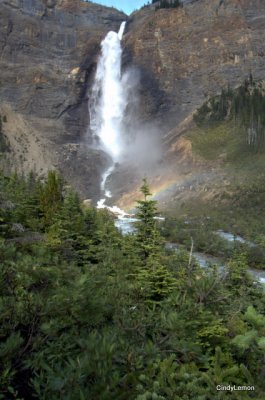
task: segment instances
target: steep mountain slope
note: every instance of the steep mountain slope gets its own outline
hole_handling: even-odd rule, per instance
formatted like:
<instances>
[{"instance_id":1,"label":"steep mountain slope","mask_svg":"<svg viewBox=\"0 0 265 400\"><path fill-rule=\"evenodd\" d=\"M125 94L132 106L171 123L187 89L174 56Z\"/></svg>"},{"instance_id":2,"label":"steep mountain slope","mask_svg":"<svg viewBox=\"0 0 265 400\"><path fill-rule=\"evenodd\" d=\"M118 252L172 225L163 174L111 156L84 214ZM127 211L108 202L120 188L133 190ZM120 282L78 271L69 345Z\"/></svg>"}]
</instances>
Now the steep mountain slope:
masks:
<instances>
[{"instance_id":1,"label":"steep mountain slope","mask_svg":"<svg viewBox=\"0 0 265 400\"><path fill-rule=\"evenodd\" d=\"M159 128L164 146L162 159L168 166L163 169L160 164L154 172L153 192L159 192L165 187L170 186L167 196L163 196L163 200L174 208L177 201L178 206L191 198L198 198L198 193L209 201L211 190L204 192L211 183L220 190L228 178L219 162L210 162L193 154L191 136L184 135L194 130L193 114L206 100L219 93L228 86L234 88L241 84L251 73L255 79L265 79L265 35L264 31L265 11L265 3L259 0L233 0L219 1L200 0L178 8L154 10L154 7L146 7L131 16L128 26L129 31L125 37L125 63L135 65L140 71L141 81L140 92L141 96L140 117L144 121L153 121ZM120 205L130 204L135 195L127 193L120 201ZM220 143L220 155L222 150Z\"/></svg>"},{"instance_id":2,"label":"steep mountain slope","mask_svg":"<svg viewBox=\"0 0 265 400\"><path fill-rule=\"evenodd\" d=\"M151 110L145 108L146 113L153 116L155 110L159 119L164 116L164 120L169 121L169 125L174 126L179 123L204 102L205 97L214 95L229 83L232 87L241 83L243 77L251 71L255 78L264 78L265 42L264 22L265 18L265 3L260 0L228 0L224 1L216 0L201 0L180 8L162 9L155 11L151 8L144 8L131 16L128 28L129 32L126 36L125 49L129 62L137 65L141 71L143 91L148 95L148 104L154 104Z\"/></svg>"},{"instance_id":3,"label":"steep mountain slope","mask_svg":"<svg viewBox=\"0 0 265 400\"><path fill-rule=\"evenodd\" d=\"M148 155L154 153L151 164L145 169L144 162L137 170L131 165L118 166L109 183L115 195L114 200L120 199L120 205L127 207L135 196L134 191L145 173L152 178L152 188L155 192L166 186L173 185L167 197L162 199L167 204L169 198L176 198L178 202L185 202L192 194L197 195L192 188L198 187L199 192L204 192L206 182L213 182L221 187L226 180L222 168L193 154L191 136L182 136L193 128L193 112L209 98L217 94L226 86L237 87L251 71L255 79L265 79L265 34L264 30L265 4L262 0L200 0L191 2L186 1L181 8L155 10L155 5L145 7L131 15L128 21L123 41L124 48L123 69L132 68L137 71L140 81L138 87L139 102L128 106L128 132L143 131L151 140L153 136L159 136L162 141L160 152L155 151L156 140L147 143L145 150ZM107 163L107 155L90 147L88 100L100 47L100 41L110 29L118 30L120 22L128 17L117 10L75 0L25 0L6 0L0 4L1 31L0 86L2 124L9 150L1 160L5 168L25 172L31 169L41 173L52 167L60 169L67 180L85 197L99 198L100 175Z\"/></svg>"},{"instance_id":4,"label":"steep mountain slope","mask_svg":"<svg viewBox=\"0 0 265 400\"><path fill-rule=\"evenodd\" d=\"M100 42L108 31L117 29L126 16L117 10L90 3L75 1L49 0L7 0L0 3L0 69L1 73L0 84L0 114L3 118L3 130L9 143L9 152L2 163L5 169L15 169L19 172L35 171L39 174L53 167L60 169L66 179L72 183L83 195L93 195L98 196L100 176L106 157L95 150L88 149L86 142L90 140L87 132L89 119L87 101L87 90L91 83L100 47Z\"/></svg>"}]
</instances>

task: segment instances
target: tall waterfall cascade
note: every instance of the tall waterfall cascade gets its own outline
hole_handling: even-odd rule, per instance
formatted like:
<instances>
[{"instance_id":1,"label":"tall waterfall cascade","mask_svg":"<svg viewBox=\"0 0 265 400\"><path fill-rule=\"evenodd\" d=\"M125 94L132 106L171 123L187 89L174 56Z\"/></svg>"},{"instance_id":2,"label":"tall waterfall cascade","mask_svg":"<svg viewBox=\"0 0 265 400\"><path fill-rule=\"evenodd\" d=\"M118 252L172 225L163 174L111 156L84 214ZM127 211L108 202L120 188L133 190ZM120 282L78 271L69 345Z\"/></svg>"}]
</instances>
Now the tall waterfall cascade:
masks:
<instances>
[{"instance_id":1,"label":"tall waterfall cascade","mask_svg":"<svg viewBox=\"0 0 265 400\"><path fill-rule=\"evenodd\" d=\"M102 175L101 180L101 189L105 197L98 201L97 208L106 208L105 202L107 197L111 197L111 192L106 189L106 182L108 177L113 171L116 163L120 159L122 147L122 124L127 103L127 93L122 81L121 68L122 51L121 42L125 28L126 22L122 22L118 33L111 31L108 33L101 43L101 54L98 63L89 106L90 118L90 125L94 138L99 141L98 145L111 157L112 163ZM121 215L126 214L121 210L117 206L107 208Z\"/></svg>"},{"instance_id":2,"label":"tall waterfall cascade","mask_svg":"<svg viewBox=\"0 0 265 400\"><path fill-rule=\"evenodd\" d=\"M118 161L121 151L121 126L124 116L126 105L126 91L123 87L121 73L121 61L122 53L121 42L125 27L126 22L122 22L118 33L110 31L101 43L101 55L98 62L95 78L92 90L91 100L89 106L91 125L91 129L94 136L99 138L101 147L111 156L114 162Z\"/></svg>"}]
</instances>

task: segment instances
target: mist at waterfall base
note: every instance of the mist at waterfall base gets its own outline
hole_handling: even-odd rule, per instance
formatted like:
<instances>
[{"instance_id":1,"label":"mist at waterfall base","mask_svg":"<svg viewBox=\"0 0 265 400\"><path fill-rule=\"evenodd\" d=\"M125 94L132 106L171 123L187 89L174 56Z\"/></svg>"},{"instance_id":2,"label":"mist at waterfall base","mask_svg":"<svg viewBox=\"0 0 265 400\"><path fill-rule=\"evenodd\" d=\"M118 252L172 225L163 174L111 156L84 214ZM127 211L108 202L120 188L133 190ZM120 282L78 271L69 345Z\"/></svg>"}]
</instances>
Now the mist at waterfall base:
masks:
<instances>
[{"instance_id":1,"label":"mist at waterfall base","mask_svg":"<svg viewBox=\"0 0 265 400\"><path fill-rule=\"evenodd\" d=\"M161 153L160 148L158 131L150 125L146 125L140 124L137 120L137 110L139 106L137 91L138 91L140 76L138 71L134 68L130 68L122 72L121 68L122 52L121 42L125 26L125 22L123 22L118 33L112 31L108 33L101 43L101 54L98 63L89 103L90 122L90 126L93 136L94 146L108 154L111 161L101 176L101 190L103 194L102 198L97 202L97 208L106 208L123 218L128 215L122 210L115 206L106 205L112 195L109 185L109 179L115 170L123 167L129 171L133 171L134 175L138 177L147 176L153 170Z\"/></svg>"}]
</instances>

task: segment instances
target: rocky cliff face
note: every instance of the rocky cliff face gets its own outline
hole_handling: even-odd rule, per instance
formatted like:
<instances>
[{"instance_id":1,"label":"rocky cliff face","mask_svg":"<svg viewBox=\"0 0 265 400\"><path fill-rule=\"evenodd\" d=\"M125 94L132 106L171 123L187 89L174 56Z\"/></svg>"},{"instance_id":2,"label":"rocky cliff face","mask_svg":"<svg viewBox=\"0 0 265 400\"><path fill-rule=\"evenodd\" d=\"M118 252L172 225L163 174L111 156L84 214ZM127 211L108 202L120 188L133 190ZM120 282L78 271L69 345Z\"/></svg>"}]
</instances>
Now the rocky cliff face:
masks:
<instances>
[{"instance_id":1,"label":"rocky cliff face","mask_svg":"<svg viewBox=\"0 0 265 400\"><path fill-rule=\"evenodd\" d=\"M192 126L192 116L195 110L209 98L221 92L222 88L239 86L251 72L255 79L265 79L265 2L261 0L199 0L185 3L183 7L177 8L156 10L152 7L146 7L132 15L127 26L128 32L125 36L125 50L124 63L134 65L139 69L141 78L140 91L140 118L144 121L153 121L159 128L164 146L162 159L167 162L167 169L160 166L154 170L153 191L159 190L167 183L178 181L183 193L186 186L190 197L190 187L194 187L195 175L205 176L205 182L199 182L202 188L206 182L219 176L219 185L223 185L221 175L194 160L189 142L182 138L182 134ZM120 202L122 206L131 201L127 194ZM134 192L131 198L136 197Z\"/></svg>"},{"instance_id":2,"label":"rocky cliff face","mask_svg":"<svg viewBox=\"0 0 265 400\"><path fill-rule=\"evenodd\" d=\"M100 173L108 161L101 152L89 148L89 135L87 129L89 118L87 106L88 95L92 82L101 40L109 29L118 30L121 21L128 18L117 10L75 0L4 0L0 6L0 69L1 73L0 92L1 100L0 115L6 116L3 126L4 133L8 138L10 150L4 164L22 171L35 170L41 173L52 167L60 169L65 177L86 197L99 198ZM155 11L154 4L130 15L124 38L124 68L132 66L140 72L138 125L152 123L160 133L164 146L163 154L155 174L160 182L173 179L175 175L191 174L195 164L188 144L180 136L192 122L192 114L208 97L219 93L224 85L237 86L251 71L254 78L265 79L265 2L261 0L199 0L184 2L184 7L175 9L162 9ZM120 196L129 189L128 184L135 181L128 179L128 168L115 172L121 190L112 185ZM165 160L169 165L168 169L164 167Z\"/></svg>"},{"instance_id":3,"label":"rocky cliff face","mask_svg":"<svg viewBox=\"0 0 265 400\"><path fill-rule=\"evenodd\" d=\"M237 85L251 72L256 79L263 79L265 75L264 69L265 61L265 33L264 29L265 17L265 2L261 0L200 0L191 3L187 2L182 8L162 9L155 11L153 7L146 7L131 16L128 26L129 32L126 36L125 47L128 60L138 66L142 74L141 90L148 99L148 107L144 108L147 118L156 113L158 119L169 122L165 128L176 126L188 116L210 96L217 94L221 89L229 84L232 88Z\"/></svg>"},{"instance_id":4,"label":"rocky cliff face","mask_svg":"<svg viewBox=\"0 0 265 400\"><path fill-rule=\"evenodd\" d=\"M4 162L5 169L16 169L21 172L35 171L39 174L50 168L58 168L69 181L85 196L91 195L98 196L100 177L100 173L107 159L97 151L88 148L89 136L87 130L89 119L87 102L88 90L92 80L102 39L109 30L117 30L126 16L117 10L90 3L62 0L7 0L1 2L0 9L0 115L5 116L3 129L9 143L10 150Z\"/></svg>"}]
</instances>

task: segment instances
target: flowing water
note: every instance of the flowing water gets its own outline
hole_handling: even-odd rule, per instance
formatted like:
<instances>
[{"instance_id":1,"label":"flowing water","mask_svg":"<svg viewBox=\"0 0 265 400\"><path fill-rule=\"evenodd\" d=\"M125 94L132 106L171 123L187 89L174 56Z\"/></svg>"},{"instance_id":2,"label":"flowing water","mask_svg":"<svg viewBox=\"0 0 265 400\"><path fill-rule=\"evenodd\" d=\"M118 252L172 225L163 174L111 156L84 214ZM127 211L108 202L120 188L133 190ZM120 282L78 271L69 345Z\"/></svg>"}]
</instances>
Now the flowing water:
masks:
<instances>
[{"instance_id":1,"label":"flowing water","mask_svg":"<svg viewBox=\"0 0 265 400\"><path fill-rule=\"evenodd\" d=\"M218 265L221 270L225 270L225 266L223 261L220 258L198 252L194 252L193 255L194 257L200 265L200 266L204 268L209 266L210 264L213 265ZM249 268L248 271L251 275L261 283L265 285L265 271L252 268ZM167 248L178 251L180 247L178 244L169 242L166 244L166 248Z\"/></svg>"},{"instance_id":2,"label":"flowing water","mask_svg":"<svg viewBox=\"0 0 265 400\"><path fill-rule=\"evenodd\" d=\"M106 182L108 177L113 171L115 164L119 159L121 153L122 143L122 123L124 118L124 114L127 103L126 97L126 87L123 85L121 73L121 63L122 51L121 42L125 27L125 21L121 25L118 33L110 31L101 43L101 54L98 63L89 106L90 118L90 125L94 138L99 141L99 146L107 153L111 156L112 163L102 175L101 188L105 198L111 196L111 192L106 189ZM103 199L101 199L99 205L102 206Z\"/></svg>"},{"instance_id":3,"label":"flowing water","mask_svg":"<svg viewBox=\"0 0 265 400\"><path fill-rule=\"evenodd\" d=\"M217 232L216 230L216 234L222 238L230 242L238 242L246 244L251 247L255 247L255 244L251 242L246 240L240 236L232 234L228 232L226 232L222 230L218 230Z\"/></svg>"},{"instance_id":4,"label":"flowing water","mask_svg":"<svg viewBox=\"0 0 265 400\"><path fill-rule=\"evenodd\" d=\"M118 217L118 221L123 220L132 222L134 218L116 206L107 206L105 203L107 199L112 197L111 191L106 188L107 180L115 168L115 163L119 160L122 150L122 127L125 111L127 104L127 86L122 80L121 67L122 51L121 42L125 28L126 23L122 22L118 33L110 31L101 43L101 55L97 67L96 74L89 106L91 130L95 139L99 140L99 146L111 156L112 163L102 175L101 186L101 190L104 195L97 203L97 208L106 208ZM128 224L128 230L132 229Z\"/></svg>"},{"instance_id":5,"label":"flowing water","mask_svg":"<svg viewBox=\"0 0 265 400\"><path fill-rule=\"evenodd\" d=\"M112 196L111 191L107 189L106 188L106 183L107 179L111 174L113 171L115 167L115 164L113 164L103 173L101 183L101 191L104 193L105 197L111 198Z\"/></svg>"},{"instance_id":6,"label":"flowing water","mask_svg":"<svg viewBox=\"0 0 265 400\"><path fill-rule=\"evenodd\" d=\"M115 221L115 225L121 232L124 235L130 234L135 232L136 230L134 225L138 220L137 218L131 217L121 217L123 216L119 217Z\"/></svg>"}]
</instances>

